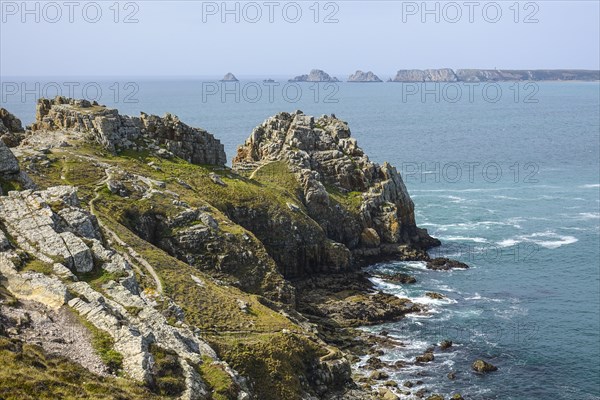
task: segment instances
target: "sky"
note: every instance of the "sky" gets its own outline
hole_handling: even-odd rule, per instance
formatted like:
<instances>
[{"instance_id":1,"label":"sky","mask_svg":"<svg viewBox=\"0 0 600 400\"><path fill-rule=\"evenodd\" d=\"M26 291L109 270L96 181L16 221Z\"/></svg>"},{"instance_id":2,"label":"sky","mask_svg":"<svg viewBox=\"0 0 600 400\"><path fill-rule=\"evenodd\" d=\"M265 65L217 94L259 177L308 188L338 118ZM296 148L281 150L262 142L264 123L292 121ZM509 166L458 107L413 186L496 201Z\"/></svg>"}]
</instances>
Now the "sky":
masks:
<instances>
[{"instance_id":1,"label":"sky","mask_svg":"<svg viewBox=\"0 0 600 400\"><path fill-rule=\"evenodd\" d=\"M343 78L357 70L372 71L383 78L393 76L398 69L453 68L543 69L600 69L600 1L465 1L416 1L260 1L252 2L168 1L85 1L27 2L1 0L0 5L0 77L21 76L102 77L106 76L163 77L221 76L230 71L240 78L260 76L289 77L306 73L315 67Z\"/></svg>"}]
</instances>

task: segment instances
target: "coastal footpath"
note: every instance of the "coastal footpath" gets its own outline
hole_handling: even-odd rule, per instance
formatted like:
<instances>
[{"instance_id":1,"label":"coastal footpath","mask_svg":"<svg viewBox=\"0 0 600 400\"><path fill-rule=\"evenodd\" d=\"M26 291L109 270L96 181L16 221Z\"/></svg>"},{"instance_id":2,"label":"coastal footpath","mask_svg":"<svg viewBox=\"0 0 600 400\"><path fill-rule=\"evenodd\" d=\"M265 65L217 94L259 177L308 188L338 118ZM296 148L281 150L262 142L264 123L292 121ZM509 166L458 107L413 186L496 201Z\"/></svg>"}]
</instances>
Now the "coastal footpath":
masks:
<instances>
[{"instance_id":1,"label":"coastal footpath","mask_svg":"<svg viewBox=\"0 0 600 400\"><path fill-rule=\"evenodd\" d=\"M362 267L384 259L424 261L429 269L441 271L468 266L445 258L430 259L426 250L441 243L415 224L414 205L398 171L388 163L380 165L369 160L353 137L347 123L334 116L311 117L299 111L271 116L252 131L227 168L222 143L207 131L188 126L172 114L127 116L93 102L58 97L38 100L35 123L28 127L8 111L0 108L0 360L0 397L27 399L41 398L214 399L396 399L400 394L435 399L444 398L421 387L401 389L384 379L383 368L401 368L405 365L385 365L374 355L360 371L353 367L361 357L381 353L398 344L391 338L361 331L355 328L398 320L410 313L425 313L428 306L377 291ZM434 352L448 349L441 343L413 362L434 362ZM380 278L410 284L415 278L399 274Z\"/></svg>"}]
</instances>

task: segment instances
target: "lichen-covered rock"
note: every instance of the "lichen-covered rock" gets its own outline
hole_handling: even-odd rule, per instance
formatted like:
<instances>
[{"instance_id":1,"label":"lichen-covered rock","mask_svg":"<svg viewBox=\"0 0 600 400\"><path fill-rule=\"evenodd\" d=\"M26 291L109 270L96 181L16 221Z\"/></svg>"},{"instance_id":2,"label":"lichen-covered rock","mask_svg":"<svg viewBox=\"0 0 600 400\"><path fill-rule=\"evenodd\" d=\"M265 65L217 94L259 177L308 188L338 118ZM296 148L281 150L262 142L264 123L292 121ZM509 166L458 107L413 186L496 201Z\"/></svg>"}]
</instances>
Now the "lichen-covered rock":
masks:
<instances>
[{"instance_id":1,"label":"lichen-covered rock","mask_svg":"<svg viewBox=\"0 0 600 400\"><path fill-rule=\"evenodd\" d=\"M61 130L66 130L84 133L90 138L109 150L114 152L124 149L137 149L141 147L152 151L159 156L168 158L174 155L195 164L225 165L226 159L223 145L209 133L201 129L191 127L181 122L178 117L168 114L163 117L141 113L140 117L135 117L120 115L116 109L110 109L93 102L58 97L52 100L39 99L37 104L36 121L32 125L32 131L46 130L50 131Z\"/></svg>"}]
</instances>

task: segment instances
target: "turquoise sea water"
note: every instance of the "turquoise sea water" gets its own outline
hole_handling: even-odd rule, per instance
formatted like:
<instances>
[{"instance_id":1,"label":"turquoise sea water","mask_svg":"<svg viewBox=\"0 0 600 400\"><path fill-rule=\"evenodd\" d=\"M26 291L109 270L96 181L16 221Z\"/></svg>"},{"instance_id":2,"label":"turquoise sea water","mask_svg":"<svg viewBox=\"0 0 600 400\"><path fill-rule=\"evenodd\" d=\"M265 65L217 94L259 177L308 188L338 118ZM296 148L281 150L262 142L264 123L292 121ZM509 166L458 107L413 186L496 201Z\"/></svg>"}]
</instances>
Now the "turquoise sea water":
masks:
<instances>
[{"instance_id":1,"label":"turquoise sea water","mask_svg":"<svg viewBox=\"0 0 600 400\"><path fill-rule=\"evenodd\" d=\"M220 95L205 95L213 87L199 81L138 81L137 103L123 103L123 92L115 99L106 81L101 102L128 114L173 112L188 124L205 128L224 142L229 161L256 125L277 112L299 109L314 115L334 113L349 123L354 137L375 162L389 161L401 171L415 204L417 223L442 240L443 246L431 251L432 255L454 257L472 266L468 271L438 272L425 270L422 263L387 262L371 268L405 271L416 276L419 283L411 286L398 286L377 282L385 290L428 304L429 312L372 330L386 329L407 344L383 355L386 360L411 360L431 344L450 338L455 344L450 352L436 354L436 360L425 367L410 367L393 373L396 380L423 380L428 390L448 396L459 391L466 399L600 399L600 87L598 83L537 83L533 86L505 83L488 87L462 87L462 97L454 102L456 86L412 86L401 84L341 84L331 87L303 84L299 102L286 101L280 85L270 100L262 83L263 96L255 103L250 85L244 98L242 81L237 102L233 93L222 99ZM7 96L0 104L30 123L35 117L34 95L23 100L18 96ZM498 366L500 371L482 376L471 373L468 366L475 358L483 358ZM435 301L423 295L427 290L445 294L448 299ZM454 370L458 379L451 381L445 376ZM424 97L420 95L426 88L429 94Z\"/></svg>"}]
</instances>

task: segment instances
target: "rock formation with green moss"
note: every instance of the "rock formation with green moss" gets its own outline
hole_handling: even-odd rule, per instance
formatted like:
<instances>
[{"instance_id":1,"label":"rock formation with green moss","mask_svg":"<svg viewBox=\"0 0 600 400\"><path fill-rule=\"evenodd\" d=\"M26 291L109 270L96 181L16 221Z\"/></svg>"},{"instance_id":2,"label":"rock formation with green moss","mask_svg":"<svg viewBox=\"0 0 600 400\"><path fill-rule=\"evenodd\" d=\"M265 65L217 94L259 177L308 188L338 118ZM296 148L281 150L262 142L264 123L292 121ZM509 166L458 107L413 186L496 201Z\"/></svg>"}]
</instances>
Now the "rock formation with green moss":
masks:
<instances>
[{"instance_id":1,"label":"rock formation with green moss","mask_svg":"<svg viewBox=\"0 0 600 400\"><path fill-rule=\"evenodd\" d=\"M400 176L392 166L371 163L351 137L347 124L337 118L281 113L257 127L234 159L234 169L226 168L222 144L206 131L184 125L175 115L129 117L95 103L60 98L38 101L37 120L11 150L0 141L2 191L0 195L0 356L4 365L0 377L0 398L33 398L33 387L47 388L40 398L102 398L97 391L120 393L114 398L251 399L367 399L378 395L377 390L356 386L352 378L350 343L355 347L359 333L351 327L399 319L408 312L420 312L421 306L390 295L375 292L359 266L379 258L428 259L425 249L438 243L414 224L413 205ZM96 384L76 386L77 377ZM53 334L40 336L41 328Z\"/></svg>"}]
</instances>

